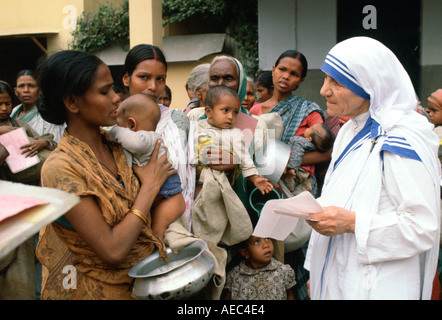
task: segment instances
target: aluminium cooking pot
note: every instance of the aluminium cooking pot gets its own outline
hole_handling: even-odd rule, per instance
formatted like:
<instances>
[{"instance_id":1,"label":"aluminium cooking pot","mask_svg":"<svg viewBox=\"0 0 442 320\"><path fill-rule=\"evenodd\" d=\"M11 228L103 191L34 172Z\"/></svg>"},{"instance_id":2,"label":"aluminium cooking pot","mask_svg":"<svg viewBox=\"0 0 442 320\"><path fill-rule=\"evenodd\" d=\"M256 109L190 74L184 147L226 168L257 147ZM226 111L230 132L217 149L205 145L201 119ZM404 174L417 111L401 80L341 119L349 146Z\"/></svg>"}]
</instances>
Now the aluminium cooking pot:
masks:
<instances>
[{"instance_id":1,"label":"aluminium cooking pot","mask_svg":"<svg viewBox=\"0 0 442 320\"><path fill-rule=\"evenodd\" d=\"M287 165L290 155L291 150L290 146L279 140L274 139L270 139L264 146L258 149L255 153L255 164L259 174L263 176L273 182L278 183Z\"/></svg>"},{"instance_id":2,"label":"aluminium cooking pot","mask_svg":"<svg viewBox=\"0 0 442 320\"><path fill-rule=\"evenodd\" d=\"M135 278L132 294L133 297L144 300L159 300L186 299L191 297L201 291L211 280L214 273L215 262L211 256L204 252L207 248L206 241L198 240L181 249L176 255L170 248L167 247L168 265L161 259L158 252L151 254L129 270L129 276Z\"/></svg>"}]
</instances>

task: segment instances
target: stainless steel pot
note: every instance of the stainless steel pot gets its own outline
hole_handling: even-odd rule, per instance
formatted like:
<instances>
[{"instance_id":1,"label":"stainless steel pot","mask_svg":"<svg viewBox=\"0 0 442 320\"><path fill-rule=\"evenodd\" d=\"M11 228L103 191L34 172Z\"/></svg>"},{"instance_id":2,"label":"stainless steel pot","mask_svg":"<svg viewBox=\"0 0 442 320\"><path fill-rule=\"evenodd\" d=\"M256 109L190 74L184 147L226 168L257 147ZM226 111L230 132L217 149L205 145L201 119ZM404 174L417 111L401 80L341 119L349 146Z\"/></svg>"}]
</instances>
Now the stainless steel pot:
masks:
<instances>
[{"instance_id":1,"label":"stainless steel pot","mask_svg":"<svg viewBox=\"0 0 442 320\"><path fill-rule=\"evenodd\" d=\"M156 252L146 258L130 269L129 276L135 278L134 284L132 292L132 296L138 299L149 300L159 300L186 299L196 294L204 288L212 278L214 271L215 262L205 251L208 245L203 241L198 240L180 250L177 254L174 254L170 248L167 248L167 252L169 263L165 264Z\"/></svg>"},{"instance_id":2,"label":"stainless steel pot","mask_svg":"<svg viewBox=\"0 0 442 320\"><path fill-rule=\"evenodd\" d=\"M277 183L280 179L287 165L290 156L291 148L286 144L279 140L274 139L270 139L263 147L258 149L255 153L255 164L260 175L261 175L273 182Z\"/></svg>"}]
</instances>

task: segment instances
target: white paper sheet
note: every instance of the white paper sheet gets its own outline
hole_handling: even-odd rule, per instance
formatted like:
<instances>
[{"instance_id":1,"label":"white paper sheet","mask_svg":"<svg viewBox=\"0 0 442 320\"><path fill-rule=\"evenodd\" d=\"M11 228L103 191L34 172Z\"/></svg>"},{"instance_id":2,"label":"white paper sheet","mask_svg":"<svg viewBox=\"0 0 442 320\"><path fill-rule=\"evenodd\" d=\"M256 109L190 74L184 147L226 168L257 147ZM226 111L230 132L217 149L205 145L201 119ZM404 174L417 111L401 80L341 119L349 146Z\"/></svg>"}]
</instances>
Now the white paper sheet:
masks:
<instances>
[{"instance_id":1,"label":"white paper sheet","mask_svg":"<svg viewBox=\"0 0 442 320\"><path fill-rule=\"evenodd\" d=\"M273 200L267 201L262 210L257 224L253 233L254 236L261 237L268 237L274 239L283 241L294 229L299 219L310 219L309 213L315 213L322 212L323 208L315 198L308 191L304 191L296 196L288 199Z\"/></svg>"}]
</instances>

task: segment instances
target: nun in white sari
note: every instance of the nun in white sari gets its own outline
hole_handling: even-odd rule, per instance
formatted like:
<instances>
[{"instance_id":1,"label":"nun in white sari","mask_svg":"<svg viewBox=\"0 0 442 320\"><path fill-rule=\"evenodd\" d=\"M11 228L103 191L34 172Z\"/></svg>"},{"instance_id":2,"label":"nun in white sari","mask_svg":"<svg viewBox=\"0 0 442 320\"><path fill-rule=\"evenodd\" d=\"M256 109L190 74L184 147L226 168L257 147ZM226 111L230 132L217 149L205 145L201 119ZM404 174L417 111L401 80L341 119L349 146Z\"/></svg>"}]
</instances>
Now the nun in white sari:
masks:
<instances>
[{"instance_id":1,"label":"nun in white sari","mask_svg":"<svg viewBox=\"0 0 442 320\"><path fill-rule=\"evenodd\" d=\"M440 167L437 156L439 141L426 118L416 112L417 101L413 86L407 73L394 54L380 42L366 37L355 37L337 44L328 54L322 68L326 75L321 93L326 99L328 114L335 116L346 116L352 118L340 129L334 146L331 163L326 175L323 190L319 200L324 207L324 212L310 215L318 222L308 222L313 228L304 268L310 271L310 294L312 299L430 299L438 260L440 229Z\"/></svg>"}]
</instances>

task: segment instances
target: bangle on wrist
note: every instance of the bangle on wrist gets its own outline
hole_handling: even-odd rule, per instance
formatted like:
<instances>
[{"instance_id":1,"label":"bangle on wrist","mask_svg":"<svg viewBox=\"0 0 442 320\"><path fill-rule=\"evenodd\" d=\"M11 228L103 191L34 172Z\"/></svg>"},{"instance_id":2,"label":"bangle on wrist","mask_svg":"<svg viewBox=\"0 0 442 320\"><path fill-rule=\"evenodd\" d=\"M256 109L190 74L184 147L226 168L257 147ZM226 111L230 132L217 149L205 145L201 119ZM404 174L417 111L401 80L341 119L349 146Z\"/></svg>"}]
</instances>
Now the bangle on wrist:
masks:
<instances>
[{"instance_id":1,"label":"bangle on wrist","mask_svg":"<svg viewBox=\"0 0 442 320\"><path fill-rule=\"evenodd\" d=\"M148 220L146 216L140 211L136 209L132 209L128 212L133 214L142 220L145 225L149 224L148 223Z\"/></svg>"}]
</instances>

